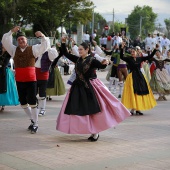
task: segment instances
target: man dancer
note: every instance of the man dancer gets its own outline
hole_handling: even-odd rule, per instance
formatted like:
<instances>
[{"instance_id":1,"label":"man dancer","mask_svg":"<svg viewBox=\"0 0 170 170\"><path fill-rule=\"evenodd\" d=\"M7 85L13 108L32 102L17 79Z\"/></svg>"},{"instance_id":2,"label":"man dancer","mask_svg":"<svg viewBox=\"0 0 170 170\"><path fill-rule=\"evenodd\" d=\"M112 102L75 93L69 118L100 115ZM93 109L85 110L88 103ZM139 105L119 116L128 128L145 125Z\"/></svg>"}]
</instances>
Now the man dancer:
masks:
<instances>
[{"instance_id":1,"label":"man dancer","mask_svg":"<svg viewBox=\"0 0 170 170\"><path fill-rule=\"evenodd\" d=\"M16 26L9 31L9 32L4 34L2 40L2 42L5 48L14 60L15 70L15 77L17 85L18 95L19 93L19 99L21 106L29 117L31 121L31 125L27 128L32 132L30 133L36 133L38 129L38 111L37 106L36 91L36 87L37 81L36 83L35 64L35 58L42 55L47 49L49 45L49 38L45 37L45 35L39 31L35 32L36 37L41 37L41 44L30 46L27 43L27 39L24 32L20 32L20 26ZM18 46L13 45L12 42L12 35L13 33L17 33L16 38L18 45Z\"/></svg>"},{"instance_id":2,"label":"man dancer","mask_svg":"<svg viewBox=\"0 0 170 170\"><path fill-rule=\"evenodd\" d=\"M53 60L58 56L58 52L57 52L56 48L49 48L42 56L37 58L37 60L35 64L36 70L37 88L37 92L39 95L38 102L39 116L44 116L46 112L45 107L46 109L46 91L49 75L49 68Z\"/></svg>"}]
</instances>

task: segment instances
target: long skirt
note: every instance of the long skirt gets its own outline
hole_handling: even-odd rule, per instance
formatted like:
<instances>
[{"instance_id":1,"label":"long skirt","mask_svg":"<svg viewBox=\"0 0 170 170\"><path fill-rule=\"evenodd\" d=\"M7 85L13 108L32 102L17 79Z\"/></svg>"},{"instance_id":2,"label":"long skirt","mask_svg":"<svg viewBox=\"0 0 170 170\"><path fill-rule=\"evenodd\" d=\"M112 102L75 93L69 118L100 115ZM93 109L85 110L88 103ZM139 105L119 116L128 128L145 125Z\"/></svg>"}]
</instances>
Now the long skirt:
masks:
<instances>
[{"instance_id":1,"label":"long skirt","mask_svg":"<svg viewBox=\"0 0 170 170\"><path fill-rule=\"evenodd\" d=\"M64 95L66 91L65 88L64 82L58 68L56 66L54 69L54 80L55 78L54 83L54 88L47 88L46 91L46 95L49 96L47 95L51 96L55 96Z\"/></svg>"},{"instance_id":2,"label":"long skirt","mask_svg":"<svg viewBox=\"0 0 170 170\"><path fill-rule=\"evenodd\" d=\"M15 81L13 72L8 68L6 68L6 75L7 87L7 91L5 93L1 93L0 96L0 106L6 106L15 105L19 105L19 99L17 90L16 83Z\"/></svg>"},{"instance_id":3,"label":"long skirt","mask_svg":"<svg viewBox=\"0 0 170 170\"><path fill-rule=\"evenodd\" d=\"M69 97L70 91L68 91L59 114L57 121L56 129L62 132L69 134L91 134L98 133L107 129L115 126L131 115L130 113L125 107L117 98L113 96L105 85L98 79L92 79L94 80L90 80L90 82L93 88L101 110L102 111L95 114L87 115L83 116L73 115L64 114L66 106Z\"/></svg>"},{"instance_id":4,"label":"long skirt","mask_svg":"<svg viewBox=\"0 0 170 170\"><path fill-rule=\"evenodd\" d=\"M159 93L157 94L162 94L167 95L165 94L170 94L170 76L167 71L166 69L162 69L162 72L160 69L156 69L153 73L151 79L150 84L152 91Z\"/></svg>"},{"instance_id":5,"label":"long skirt","mask_svg":"<svg viewBox=\"0 0 170 170\"><path fill-rule=\"evenodd\" d=\"M169 75L170 75L170 63L164 65Z\"/></svg>"},{"instance_id":6,"label":"long skirt","mask_svg":"<svg viewBox=\"0 0 170 170\"><path fill-rule=\"evenodd\" d=\"M156 101L149 85L147 79L146 82L148 86L149 94L143 95L136 95L138 94L134 93L133 84L132 73L130 73L127 77L126 81L125 81L123 93L122 98L122 102L125 106L126 107L129 109L142 110L147 110L151 109L157 105Z\"/></svg>"}]
</instances>

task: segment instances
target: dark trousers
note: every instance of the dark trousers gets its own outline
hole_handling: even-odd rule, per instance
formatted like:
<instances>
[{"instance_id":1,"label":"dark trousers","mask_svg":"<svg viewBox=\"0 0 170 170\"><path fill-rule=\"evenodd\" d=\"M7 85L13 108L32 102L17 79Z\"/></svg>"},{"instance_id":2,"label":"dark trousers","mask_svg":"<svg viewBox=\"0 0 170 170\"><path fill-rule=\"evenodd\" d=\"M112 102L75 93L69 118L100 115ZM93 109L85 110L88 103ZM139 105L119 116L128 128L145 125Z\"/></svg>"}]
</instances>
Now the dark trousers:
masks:
<instances>
[{"instance_id":1,"label":"dark trousers","mask_svg":"<svg viewBox=\"0 0 170 170\"><path fill-rule=\"evenodd\" d=\"M39 97L46 97L46 91L48 80L37 80L37 94L39 94Z\"/></svg>"},{"instance_id":2,"label":"dark trousers","mask_svg":"<svg viewBox=\"0 0 170 170\"><path fill-rule=\"evenodd\" d=\"M30 105L36 105L37 103L36 94L37 82L35 81L31 82L16 82L17 86L18 93L19 97L20 104L23 105L29 104Z\"/></svg>"},{"instance_id":3,"label":"dark trousers","mask_svg":"<svg viewBox=\"0 0 170 170\"><path fill-rule=\"evenodd\" d=\"M68 66L65 62L63 67L62 65L63 68L64 66L64 73L68 73L69 68L69 64Z\"/></svg>"}]
</instances>

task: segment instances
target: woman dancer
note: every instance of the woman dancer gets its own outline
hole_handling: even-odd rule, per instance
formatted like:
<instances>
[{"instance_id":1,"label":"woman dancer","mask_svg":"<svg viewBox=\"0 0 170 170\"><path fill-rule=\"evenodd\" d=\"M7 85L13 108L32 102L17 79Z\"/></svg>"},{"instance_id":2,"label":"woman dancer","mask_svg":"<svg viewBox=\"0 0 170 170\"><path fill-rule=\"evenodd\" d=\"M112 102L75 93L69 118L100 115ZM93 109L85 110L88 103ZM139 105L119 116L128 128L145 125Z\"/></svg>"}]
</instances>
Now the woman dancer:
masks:
<instances>
[{"instance_id":1,"label":"woman dancer","mask_svg":"<svg viewBox=\"0 0 170 170\"><path fill-rule=\"evenodd\" d=\"M169 76L170 74L170 62L166 61L168 62L165 62L165 67L168 72ZM168 50L165 56L167 59L170 59L170 50Z\"/></svg>"},{"instance_id":2,"label":"woman dancer","mask_svg":"<svg viewBox=\"0 0 170 170\"><path fill-rule=\"evenodd\" d=\"M11 57L2 45L2 54L0 56L0 106L2 106L0 110L2 111L4 110L4 106L17 105L19 105L19 101L18 96L16 85L14 78L14 74L8 66L9 61Z\"/></svg>"},{"instance_id":3,"label":"woman dancer","mask_svg":"<svg viewBox=\"0 0 170 170\"><path fill-rule=\"evenodd\" d=\"M123 51L125 46L126 45L122 44L120 55L120 58L128 63L130 71L130 74L127 76L124 87L122 99L122 103L128 108L133 110L130 111L133 116L135 110L136 110L136 114L143 115L143 113L139 111L142 110L147 110L153 108L155 105L156 107L156 102L154 98L153 94L148 83L146 79L142 73L140 69L141 65L142 62L147 60L153 57L156 51L155 49L150 56L146 57L138 57L137 52L135 48L131 50L131 57L124 57Z\"/></svg>"},{"instance_id":4,"label":"woman dancer","mask_svg":"<svg viewBox=\"0 0 170 170\"><path fill-rule=\"evenodd\" d=\"M152 91L158 93L159 95L158 99L157 99L158 101L167 100L165 96L165 95L170 94L170 77L167 71L164 67L164 65L165 61L170 62L170 59L166 58L162 58L164 57L162 56L160 51L157 51L156 54L156 56L151 60L155 62L156 68L153 73L151 79L150 84Z\"/></svg>"},{"instance_id":5,"label":"woman dancer","mask_svg":"<svg viewBox=\"0 0 170 170\"><path fill-rule=\"evenodd\" d=\"M104 69L107 65L107 61L105 59L102 63L100 62L90 55L88 55L89 48L86 43L82 43L79 47L79 57L68 53L65 44L66 40L63 36L62 41L62 50L65 56L70 60L75 63L76 78L67 94L57 119L57 125L56 129L65 133L72 134L92 134L87 140L93 141L97 141L99 137L99 132L103 131L116 125L122 121L129 116L130 116L130 112L123 106L121 102L112 95L104 84L97 78L96 73L96 68Z\"/></svg>"}]
</instances>

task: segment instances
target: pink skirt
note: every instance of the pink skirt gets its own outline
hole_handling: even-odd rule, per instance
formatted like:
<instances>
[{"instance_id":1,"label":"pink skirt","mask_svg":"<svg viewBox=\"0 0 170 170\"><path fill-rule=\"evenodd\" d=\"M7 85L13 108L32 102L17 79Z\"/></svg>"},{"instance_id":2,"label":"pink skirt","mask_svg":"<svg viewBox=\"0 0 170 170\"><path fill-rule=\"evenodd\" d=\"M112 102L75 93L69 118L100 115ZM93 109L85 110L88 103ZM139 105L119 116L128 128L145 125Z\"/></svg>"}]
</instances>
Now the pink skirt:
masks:
<instances>
[{"instance_id":1,"label":"pink skirt","mask_svg":"<svg viewBox=\"0 0 170 170\"><path fill-rule=\"evenodd\" d=\"M93 134L98 133L107 129L115 126L131 115L130 113L125 107L116 97L112 95L106 86L98 79L97 79L90 80L91 85L92 84L101 109L101 112L100 112L96 114L83 116L71 115L64 114L65 109L69 96L70 91L68 91L59 114L57 121L56 129L62 132L69 134Z\"/></svg>"}]
</instances>

